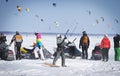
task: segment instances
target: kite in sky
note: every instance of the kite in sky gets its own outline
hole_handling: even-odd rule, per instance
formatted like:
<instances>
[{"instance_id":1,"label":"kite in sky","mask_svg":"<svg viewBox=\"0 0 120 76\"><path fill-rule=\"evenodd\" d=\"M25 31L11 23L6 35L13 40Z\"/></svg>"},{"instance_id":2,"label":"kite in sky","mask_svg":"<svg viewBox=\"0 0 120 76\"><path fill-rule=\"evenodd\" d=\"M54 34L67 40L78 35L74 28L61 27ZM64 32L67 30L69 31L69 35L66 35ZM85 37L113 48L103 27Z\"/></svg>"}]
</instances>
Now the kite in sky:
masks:
<instances>
[{"instance_id":1,"label":"kite in sky","mask_svg":"<svg viewBox=\"0 0 120 76\"><path fill-rule=\"evenodd\" d=\"M41 19L42 22L45 20Z\"/></svg>"},{"instance_id":2,"label":"kite in sky","mask_svg":"<svg viewBox=\"0 0 120 76\"><path fill-rule=\"evenodd\" d=\"M104 17L101 17L102 21L104 21Z\"/></svg>"},{"instance_id":3,"label":"kite in sky","mask_svg":"<svg viewBox=\"0 0 120 76\"><path fill-rule=\"evenodd\" d=\"M57 28L58 26L59 28L59 22L57 21L55 23Z\"/></svg>"},{"instance_id":4,"label":"kite in sky","mask_svg":"<svg viewBox=\"0 0 120 76\"><path fill-rule=\"evenodd\" d=\"M116 18L115 21L117 24L119 22Z\"/></svg>"},{"instance_id":5,"label":"kite in sky","mask_svg":"<svg viewBox=\"0 0 120 76\"><path fill-rule=\"evenodd\" d=\"M39 18L39 15L36 14L35 17Z\"/></svg>"},{"instance_id":6,"label":"kite in sky","mask_svg":"<svg viewBox=\"0 0 120 76\"><path fill-rule=\"evenodd\" d=\"M55 7L56 7L56 3L51 4Z\"/></svg>"},{"instance_id":7,"label":"kite in sky","mask_svg":"<svg viewBox=\"0 0 120 76\"><path fill-rule=\"evenodd\" d=\"M87 10L88 14L91 15L91 11L89 10Z\"/></svg>"},{"instance_id":8,"label":"kite in sky","mask_svg":"<svg viewBox=\"0 0 120 76\"><path fill-rule=\"evenodd\" d=\"M22 7L21 6L17 6L18 11L22 11Z\"/></svg>"},{"instance_id":9,"label":"kite in sky","mask_svg":"<svg viewBox=\"0 0 120 76\"><path fill-rule=\"evenodd\" d=\"M27 10L25 11L30 12L30 9L28 8L25 9Z\"/></svg>"},{"instance_id":10,"label":"kite in sky","mask_svg":"<svg viewBox=\"0 0 120 76\"><path fill-rule=\"evenodd\" d=\"M8 2L8 0L5 1Z\"/></svg>"},{"instance_id":11,"label":"kite in sky","mask_svg":"<svg viewBox=\"0 0 120 76\"><path fill-rule=\"evenodd\" d=\"M97 25L99 22L97 18L96 21Z\"/></svg>"}]
</instances>

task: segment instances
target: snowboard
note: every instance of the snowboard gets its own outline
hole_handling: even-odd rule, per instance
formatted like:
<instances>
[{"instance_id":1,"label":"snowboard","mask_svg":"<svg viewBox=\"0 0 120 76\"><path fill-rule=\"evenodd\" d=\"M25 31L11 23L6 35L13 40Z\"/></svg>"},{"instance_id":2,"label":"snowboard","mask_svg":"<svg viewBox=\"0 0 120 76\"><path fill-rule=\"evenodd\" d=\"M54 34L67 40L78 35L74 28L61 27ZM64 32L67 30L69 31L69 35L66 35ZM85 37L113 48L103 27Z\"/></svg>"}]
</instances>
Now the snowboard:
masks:
<instances>
[{"instance_id":1,"label":"snowboard","mask_svg":"<svg viewBox=\"0 0 120 76\"><path fill-rule=\"evenodd\" d=\"M51 67L61 67L57 65L54 65L51 63L44 62L44 65Z\"/></svg>"}]
</instances>

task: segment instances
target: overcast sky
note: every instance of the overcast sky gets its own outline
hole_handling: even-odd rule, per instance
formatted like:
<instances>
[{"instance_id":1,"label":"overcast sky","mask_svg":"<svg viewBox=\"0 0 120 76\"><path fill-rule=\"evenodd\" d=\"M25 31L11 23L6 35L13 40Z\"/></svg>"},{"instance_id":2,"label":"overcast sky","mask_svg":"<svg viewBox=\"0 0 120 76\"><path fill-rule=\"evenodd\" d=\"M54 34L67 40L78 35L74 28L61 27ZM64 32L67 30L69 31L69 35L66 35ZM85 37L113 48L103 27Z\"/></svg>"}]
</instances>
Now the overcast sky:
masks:
<instances>
[{"instance_id":1,"label":"overcast sky","mask_svg":"<svg viewBox=\"0 0 120 76\"><path fill-rule=\"evenodd\" d=\"M80 33L84 30L88 32L86 33L99 34L109 33L111 34L120 33L120 0L8 0L8 2L5 1L7 0L0 0L0 31L11 31L30 32L58 32L62 33L66 32L67 29L70 29L71 32L76 33ZM19 11L17 10L17 6L21 6L23 10ZM53 3L57 4L55 5L57 6L53 6ZM28 8L28 11L26 11L26 8Z\"/></svg>"}]
</instances>

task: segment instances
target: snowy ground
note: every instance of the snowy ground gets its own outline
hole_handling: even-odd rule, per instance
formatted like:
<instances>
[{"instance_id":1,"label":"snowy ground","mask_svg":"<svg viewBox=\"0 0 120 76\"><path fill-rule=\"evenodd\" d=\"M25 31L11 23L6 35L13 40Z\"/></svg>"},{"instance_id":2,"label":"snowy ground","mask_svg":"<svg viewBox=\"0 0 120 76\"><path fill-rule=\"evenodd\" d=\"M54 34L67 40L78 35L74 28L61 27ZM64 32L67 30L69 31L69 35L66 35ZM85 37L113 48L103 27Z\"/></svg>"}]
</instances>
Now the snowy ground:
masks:
<instances>
[{"instance_id":1,"label":"snowy ground","mask_svg":"<svg viewBox=\"0 0 120 76\"><path fill-rule=\"evenodd\" d=\"M118 61L114 61L114 54L113 41L112 36L110 36L111 46L111 50L110 48L109 55L110 57L108 62L97 61L91 60L83 60L79 57L75 59L66 59L66 65L69 67L58 67L60 68L54 67L49 67L44 65L43 63L46 62L52 63L53 59L47 59L43 61L41 60L32 60L26 59L10 61L6 61L0 60L0 76L119 76L120 74L120 62ZM54 48L56 47L56 37L53 35L44 35L42 36L43 40L43 43L48 50L52 53L54 52L53 49ZM100 42L102 38L102 36L89 36L90 38L89 56L90 59L91 55L91 52L95 45L95 44ZM31 48L30 47L30 44L31 46L34 41L35 43L35 36L33 35L25 35L23 36L24 40L23 44L22 46ZM75 43L78 48L79 41L79 37L77 36L68 37L68 38L71 42L75 37L77 37L77 41L76 39ZM7 43L9 43L12 37L12 35L7 35ZM61 64L61 59L59 59L56 64L60 66ZM12 46L9 48L13 50L13 43Z\"/></svg>"}]
</instances>

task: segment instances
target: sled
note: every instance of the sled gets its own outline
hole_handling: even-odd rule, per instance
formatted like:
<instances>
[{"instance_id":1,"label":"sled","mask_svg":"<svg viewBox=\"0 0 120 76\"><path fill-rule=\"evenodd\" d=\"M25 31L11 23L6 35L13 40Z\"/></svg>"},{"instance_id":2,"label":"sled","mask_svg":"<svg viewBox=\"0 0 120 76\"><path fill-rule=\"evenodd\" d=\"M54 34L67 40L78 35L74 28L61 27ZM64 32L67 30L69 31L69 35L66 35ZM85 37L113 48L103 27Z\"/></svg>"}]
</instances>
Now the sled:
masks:
<instances>
[{"instance_id":1,"label":"sled","mask_svg":"<svg viewBox=\"0 0 120 76\"><path fill-rule=\"evenodd\" d=\"M44 65L51 67L61 67L57 65L54 65L50 63L45 62Z\"/></svg>"}]
</instances>

